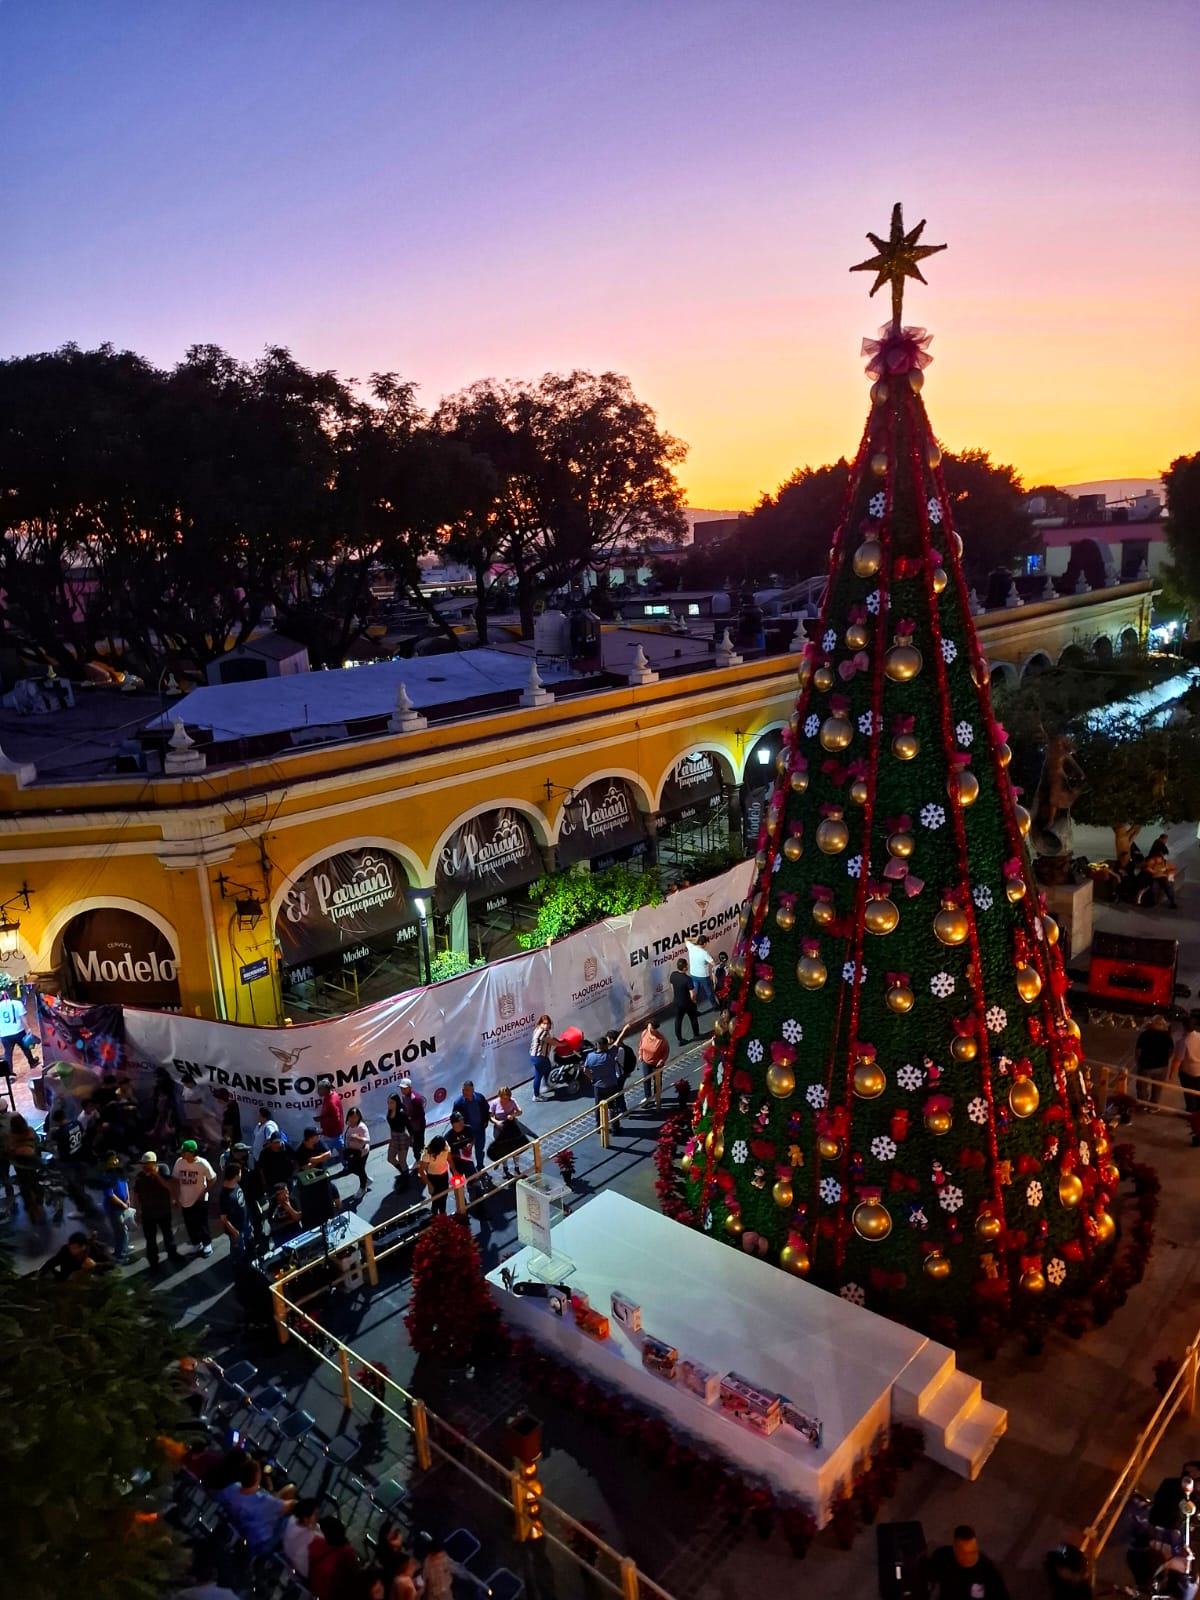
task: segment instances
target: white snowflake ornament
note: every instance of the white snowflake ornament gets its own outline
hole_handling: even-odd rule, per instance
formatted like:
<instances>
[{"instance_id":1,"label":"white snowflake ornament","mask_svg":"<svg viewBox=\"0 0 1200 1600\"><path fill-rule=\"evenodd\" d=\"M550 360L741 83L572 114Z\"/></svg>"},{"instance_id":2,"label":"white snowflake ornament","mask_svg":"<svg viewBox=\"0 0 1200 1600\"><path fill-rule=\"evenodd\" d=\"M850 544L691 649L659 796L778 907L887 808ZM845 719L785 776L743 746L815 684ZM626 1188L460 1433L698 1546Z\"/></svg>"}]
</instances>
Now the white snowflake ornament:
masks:
<instances>
[{"instance_id":1,"label":"white snowflake ornament","mask_svg":"<svg viewBox=\"0 0 1200 1600\"><path fill-rule=\"evenodd\" d=\"M865 602L866 608L871 615L878 615L880 608L880 591L877 589L870 592L867 596Z\"/></svg>"},{"instance_id":2,"label":"white snowflake ornament","mask_svg":"<svg viewBox=\"0 0 1200 1600\"><path fill-rule=\"evenodd\" d=\"M932 803L927 803L920 811L919 818L923 826L931 830L936 830L945 824L945 811L942 806Z\"/></svg>"},{"instance_id":3,"label":"white snowflake ornament","mask_svg":"<svg viewBox=\"0 0 1200 1600\"><path fill-rule=\"evenodd\" d=\"M994 1004L986 1010L985 1017L986 1026L990 1032L998 1034L1002 1032L1007 1025L1007 1014L1004 1008Z\"/></svg>"},{"instance_id":4,"label":"white snowflake ornament","mask_svg":"<svg viewBox=\"0 0 1200 1600\"><path fill-rule=\"evenodd\" d=\"M815 1110L822 1110L826 1104L827 1096L825 1087L819 1084L809 1085L806 1095L807 1103Z\"/></svg>"},{"instance_id":5,"label":"white snowflake ornament","mask_svg":"<svg viewBox=\"0 0 1200 1600\"><path fill-rule=\"evenodd\" d=\"M897 1071L897 1083L903 1089L910 1092L920 1089L924 1082L924 1071L911 1063L907 1063Z\"/></svg>"},{"instance_id":6,"label":"white snowflake ornament","mask_svg":"<svg viewBox=\"0 0 1200 1600\"><path fill-rule=\"evenodd\" d=\"M930 497L927 503L927 513L929 521L936 526L940 524L942 520L942 511L940 503L936 497Z\"/></svg>"},{"instance_id":7,"label":"white snowflake ornament","mask_svg":"<svg viewBox=\"0 0 1200 1600\"><path fill-rule=\"evenodd\" d=\"M856 879L860 876L862 868L862 855L855 855L847 860L846 869L849 877Z\"/></svg>"},{"instance_id":8,"label":"white snowflake ornament","mask_svg":"<svg viewBox=\"0 0 1200 1600\"><path fill-rule=\"evenodd\" d=\"M714 1075L716 1086L720 1087L723 1083L725 1075L725 1068L723 1062L718 1062Z\"/></svg>"},{"instance_id":9,"label":"white snowflake ornament","mask_svg":"<svg viewBox=\"0 0 1200 1600\"><path fill-rule=\"evenodd\" d=\"M956 1212L962 1207L964 1199L963 1189L955 1185L945 1185L940 1189L938 1197L942 1209L950 1213Z\"/></svg>"},{"instance_id":10,"label":"white snowflake ornament","mask_svg":"<svg viewBox=\"0 0 1200 1600\"><path fill-rule=\"evenodd\" d=\"M851 1282L843 1285L839 1291L840 1297L852 1304L859 1307L865 1307L865 1293L861 1286Z\"/></svg>"},{"instance_id":11,"label":"white snowflake ornament","mask_svg":"<svg viewBox=\"0 0 1200 1600\"><path fill-rule=\"evenodd\" d=\"M713 1215L711 1209L707 1209L704 1214L703 1225L705 1231L711 1231L713 1224Z\"/></svg>"},{"instance_id":12,"label":"white snowflake ornament","mask_svg":"<svg viewBox=\"0 0 1200 1600\"><path fill-rule=\"evenodd\" d=\"M994 896L991 887L985 884L975 885L972 891L972 898L975 905L981 911L989 911L994 903Z\"/></svg>"},{"instance_id":13,"label":"white snowflake ornament","mask_svg":"<svg viewBox=\"0 0 1200 1600\"><path fill-rule=\"evenodd\" d=\"M958 744L964 747L968 747L973 743L974 733L972 725L965 720L961 720L955 727L955 738Z\"/></svg>"},{"instance_id":14,"label":"white snowflake ornament","mask_svg":"<svg viewBox=\"0 0 1200 1600\"><path fill-rule=\"evenodd\" d=\"M789 1018L783 1024L781 1030L784 1040L791 1044L798 1044L803 1038L803 1027L795 1018Z\"/></svg>"},{"instance_id":15,"label":"white snowflake ornament","mask_svg":"<svg viewBox=\"0 0 1200 1600\"><path fill-rule=\"evenodd\" d=\"M1055 1287L1059 1287L1065 1281L1066 1273L1066 1267L1064 1261L1060 1258L1054 1256L1047 1265L1046 1276L1049 1283Z\"/></svg>"},{"instance_id":16,"label":"white snowflake ornament","mask_svg":"<svg viewBox=\"0 0 1200 1600\"><path fill-rule=\"evenodd\" d=\"M1043 1200L1043 1191L1041 1183L1033 1179L1027 1186L1026 1193L1026 1204L1031 1207L1037 1207L1041 1205Z\"/></svg>"},{"instance_id":17,"label":"white snowflake ornament","mask_svg":"<svg viewBox=\"0 0 1200 1600\"><path fill-rule=\"evenodd\" d=\"M842 1192L842 1187L839 1181L831 1176L827 1176L821 1180L819 1188L820 1197L826 1204L834 1204L841 1200Z\"/></svg>"},{"instance_id":18,"label":"white snowflake ornament","mask_svg":"<svg viewBox=\"0 0 1200 1600\"><path fill-rule=\"evenodd\" d=\"M858 725L859 731L865 735L869 736L872 732L874 724L872 711L868 710L860 715L858 719Z\"/></svg>"},{"instance_id":19,"label":"white snowflake ornament","mask_svg":"<svg viewBox=\"0 0 1200 1600\"><path fill-rule=\"evenodd\" d=\"M860 984L864 981L867 975L867 967L865 963L857 968L854 960L849 960L843 964L842 977L844 982L856 982Z\"/></svg>"},{"instance_id":20,"label":"white snowflake ornament","mask_svg":"<svg viewBox=\"0 0 1200 1600\"><path fill-rule=\"evenodd\" d=\"M953 662L957 659L958 651L957 646L953 640L948 638L943 638L941 644L941 653L944 662L948 664Z\"/></svg>"},{"instance_id":21,"label":"white snowflake ornament","mask_svg":"<svg viewBox=\"0 0 1200 1600\"><path fill-rule=\"evenodd\" d=\"M895 1158L897 1146L891 1138L885 1135L880 1135L873 1139L870 1146L871 1154L880 1161L889 1161Z\"/></svg>"},{"instance_id":22,"label":"white snowflake ornament","mask_svg":"<svg viewBox=\"0 0 1200 1600\"><path fill-rule=\"evenodd\" d=\"M820 718L815 714L810 714L806 719L804 725L804 734L810 739L816 736L820 727Z\"/></svg>"},{"instance_id":23,"label":"white snowflake ornament","mask_svg":"<svg viewBox=\"0 0 1200 1600\"><path fill-rule=\"evenodd\" d=\"M880 490L871 497L868 504L868 511L871 518L879 519L883 517L886 506L886 496L884 491Z\"/></svg>"},{"instance_id":24,"label":"white snowflake ornament","mask_svg":"<svg viewBox=\"0 0 1200 1600\"><path fill-rule=\"evenodd\" d=\"M968 1119L976 1125L986 1125L988 1118L988 1110L986 1102L983 1097L977 1096L970 1101L967 1108Z\"/></svg>"},{"instance_id":25,"label":"white snowflake ornament","mask_svg":"<svg viewBox=\"0 0 1200 1600\"><path fill-rule=\"evenodd\" d=\"M764 1054L764 1047L761 1041L757 1039L753 1039L748 1042L746 1049L747 1057L752 1063L757 1065L763 1060Z\"/></svg>"},{"instance_id":26,"label":"white snowflake ornament","mask_svg":"<svg viewBox=\"0 0 1200 1600\"><path fill-rule=\"evenodd\" d=\"M822 646L825 653L828 654L834 650L837 644L837 632L832 628L827 629L822 638Z\"/></svg>"},{"instance_id":27,"label":"white snowflake ornament","mask_svg":"<svg viewBox=\"0 0 1200 1600\"><path fill-rule=\"evenodd\" d=\"M933 976L930 981L930 988L935 997L942 999L947 998L954 993L956 985L954 977L946 971L940 971Z\"/></svg>"},{"instance_id":28,"label":"white snowflake ornament","mask_svg":"<svg viewBox=\"0 0 1200 1600\"><path fill-rule=\"evenodd\" d=\"M758 941L757 950L760 959L765 960L770 956L771 942L769 935L762 935Z\"/></svg>"},{"instance_id":29,"label":"white snowflake ornament","mask_svg":"<svg viewBox=\"0 0 1200 1600\"><path fill-rule=\"evenodd\" d=\"M743 1140L739 1140L734 1143L731 1153L731 1158L734 1163L740 1165L746 1162L749 1153L747 1143Z\"/></svg>"}]
</instances>

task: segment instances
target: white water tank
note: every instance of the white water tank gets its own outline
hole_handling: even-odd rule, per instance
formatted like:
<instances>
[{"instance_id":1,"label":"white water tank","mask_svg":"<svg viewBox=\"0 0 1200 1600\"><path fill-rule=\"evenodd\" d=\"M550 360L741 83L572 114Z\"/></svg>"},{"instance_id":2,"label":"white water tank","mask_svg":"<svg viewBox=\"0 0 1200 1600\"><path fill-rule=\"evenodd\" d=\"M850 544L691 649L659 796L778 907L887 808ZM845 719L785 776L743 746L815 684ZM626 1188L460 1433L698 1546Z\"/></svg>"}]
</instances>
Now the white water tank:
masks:
<instances>
[{"instance_id":1,"label":"white water tank","mask_svg":"<svg viewBox=\"0 0 1200 1600\"><path fill-rule=\"evenodd\" d=\"M535 619L534 641L536 655L541 656L566 658L570 652L570 634L568 618L562 610L548 609Z\"/></svg>"}]
</instances>

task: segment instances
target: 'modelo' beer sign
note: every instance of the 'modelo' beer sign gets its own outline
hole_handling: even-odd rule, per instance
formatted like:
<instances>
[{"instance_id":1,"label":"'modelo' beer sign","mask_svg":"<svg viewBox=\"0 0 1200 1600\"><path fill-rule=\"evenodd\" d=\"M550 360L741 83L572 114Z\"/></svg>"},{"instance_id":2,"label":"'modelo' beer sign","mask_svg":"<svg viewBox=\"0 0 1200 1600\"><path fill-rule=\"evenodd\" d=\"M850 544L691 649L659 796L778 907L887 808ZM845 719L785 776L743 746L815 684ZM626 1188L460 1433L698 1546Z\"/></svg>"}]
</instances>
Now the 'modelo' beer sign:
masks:
<instances>
[{"instance_id":1,"label":"'modelo' beer sign","mask_svg":"<svg viewBox=\"0 0 1200 1600\"><path fill-rule=\"evenodd\" d=\"M80 914L69 923L63 934L63 980L71 998L84 1003L132 1005L156 1009L179 1009L178 961L166 937L152 923L130 911L113 907L100 907Z\"/></svg>"}]
</instances>

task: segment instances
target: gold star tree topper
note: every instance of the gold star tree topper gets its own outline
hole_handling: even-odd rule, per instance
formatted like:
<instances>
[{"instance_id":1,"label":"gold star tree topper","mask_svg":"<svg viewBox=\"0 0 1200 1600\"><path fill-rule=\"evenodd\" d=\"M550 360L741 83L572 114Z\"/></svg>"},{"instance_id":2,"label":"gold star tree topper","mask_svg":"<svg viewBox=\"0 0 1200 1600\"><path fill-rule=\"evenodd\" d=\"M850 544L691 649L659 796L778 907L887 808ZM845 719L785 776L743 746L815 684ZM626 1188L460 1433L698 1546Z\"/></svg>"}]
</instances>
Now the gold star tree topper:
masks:
<instances>
[{"instance_id":1,"label":"gold star tree topper","mask_svg":"<svg viewBox=\"0 0 1200 1600\"><path fill-rule=\"evenodd\" d=\"M870 292L872 297L884 283L891 282L893 323L897 331L900 327L904 280L908 276L922 282L926 282L917 264L920 260L946 249L945 245L919 245L918 241L926 225L924 219L906 234L904 229L901 202L893 206L890 237L885 240L870 232L866 235L878 253L872 258L852 266L850 271L872 271L878 274Z\"/></svg>"}]
</instances>

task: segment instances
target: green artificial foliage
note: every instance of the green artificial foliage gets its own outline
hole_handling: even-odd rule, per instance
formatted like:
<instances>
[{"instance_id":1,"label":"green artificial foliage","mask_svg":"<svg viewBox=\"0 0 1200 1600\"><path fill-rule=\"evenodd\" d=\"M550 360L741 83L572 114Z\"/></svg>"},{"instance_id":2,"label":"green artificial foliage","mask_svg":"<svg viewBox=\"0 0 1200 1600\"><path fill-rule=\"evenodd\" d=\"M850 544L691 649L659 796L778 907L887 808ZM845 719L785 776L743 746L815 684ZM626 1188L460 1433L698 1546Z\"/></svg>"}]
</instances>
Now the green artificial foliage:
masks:
<instances>
[{"instance_id":1,"label":"green artificial foliage","mask_svg":"<svg viewBox=\"0 0 1200 1600\"><path fill-rule=\"evenodd\" d=\"M1024 824L974 627L939 452L916 385L903 368L911 343L898 352L902 370L879 384L830 556L831 577L761 836L745 934L732 968L729 1023L711 1052L689 1153L689 1196L699 1227L856 1301L944 1334L988 1316L1018 1312L1057 1293L1080 1296L1110 1252L1108 1205L1117 1179L1080 1068L1060 954L1050 943L1021 829ZM934 922L945 909L968 937L942 943ZM820 986L805 987L797 970L807 956L825 968ZM958 772L974 776L974 803L957 804Z\"/></svg>"},{"instance_id":2,"label":"green artificial foliage","mask_svg":"<svg viewBox=\"0 0 1200 1600\"><path fill-rule=\"evenodd\" d=\"M619 862L599 873L568 871L550 874L536 881L530 888L530 896L539 906L534 930L517 936L522 948L537 948L577 930L611 917L626 915L642 906L659 904L663 897L660 879L656 871L632 869Z\"/></svg>"},{"instance_id":3,"label":"green artificial foliage","mask_svg":"<svg viewBox=\"0 0 1200 1600\"><path fill-rule=\"evenodd\" d=\"M180 1437L190 1420L168 1368L184 1346L153 1301L112 1273L83 1271L64 1283L5 1271L0 1280L0 1336L6 1356L0 1372L0 1410L8 1421L0 1433L0 1470L5 1496L2 1592L24 1600L59 1600L75 1594L94 1600L161 1600L185 1563L169 1525L151 1515L161 1509L163 1485L170 1471L157 1437Z\"/></svg>"},{"instance_id":4,"label":"green artificial foliage","mask_svg":"<svg viewBox=\"0 0 1200 1600\"><path fill-rule=\"evenodd\" d=\"M461 975L468 971L485 964L484 958L473 959L467 952L453 950L439 952L432 957L430 965L432 983L438 983Z\"/></svg>"}]
</instances>

